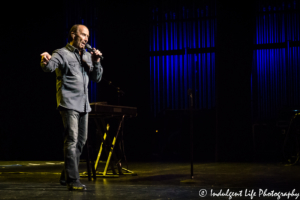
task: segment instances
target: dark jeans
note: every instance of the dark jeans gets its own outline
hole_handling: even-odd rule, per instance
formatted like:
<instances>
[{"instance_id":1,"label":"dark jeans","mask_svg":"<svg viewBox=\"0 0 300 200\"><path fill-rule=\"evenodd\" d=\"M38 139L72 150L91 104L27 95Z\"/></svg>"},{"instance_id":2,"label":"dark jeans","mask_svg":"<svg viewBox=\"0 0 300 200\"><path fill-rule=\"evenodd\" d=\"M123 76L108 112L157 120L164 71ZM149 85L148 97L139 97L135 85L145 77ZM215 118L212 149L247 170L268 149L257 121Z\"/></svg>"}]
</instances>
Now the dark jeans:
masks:
<instances>
[{"instance_id":1,"label":"dark jeans","mask_svg":"<svg viewBox=\"0 0 300 200\"><path fill-rule=\"evenodd\" d=\"M64 126L64 169L60 178L69 182L75 181L80 179L78 169L80 158L83 148L87 139L88 117L88 113L80 113L76 111L72 110L62 109L64 110L60 110L60 114L61 114Z\"/></svg>"}]
</instances>

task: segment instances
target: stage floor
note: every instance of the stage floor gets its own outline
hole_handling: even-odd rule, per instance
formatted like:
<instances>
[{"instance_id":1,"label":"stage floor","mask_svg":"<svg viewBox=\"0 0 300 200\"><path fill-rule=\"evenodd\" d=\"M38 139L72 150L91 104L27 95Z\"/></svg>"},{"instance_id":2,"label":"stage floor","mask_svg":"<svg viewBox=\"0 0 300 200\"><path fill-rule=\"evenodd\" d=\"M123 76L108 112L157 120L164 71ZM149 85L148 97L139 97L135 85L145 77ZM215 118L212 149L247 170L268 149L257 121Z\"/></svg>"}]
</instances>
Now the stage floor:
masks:
<instances>
[{"instance_id":1,"label":"stage floor","mask_svg":"<svg viewBox=\"0 0 300 200\"><path fill-rule=\"evenodd\" d=\"M81 178L81 182L87 186L87 191L68 191L66 186L61 186L58 182L63 165L62 161L0 161L0 199L69 199L73 200L90 199L141 199L141 200L154 199L230 199L230 193L233 199L278 199L278 195L282 195L280 199L289 199L286 196L290 191L290 199L295 199L300 192L300 165L288 166L278 163L194 163L194 180L190 181L190 164L182 162L137 162L129 163L129 170L134 171L138 176L126 175L115 178L107 178L99 177L94 181L90 181L86 178ZM86 163L80 163L80 172L86 171ZM206 195L202 198L198 195ZM103 163L99 167L103 167Z\"/></svg>"}]
</instances>

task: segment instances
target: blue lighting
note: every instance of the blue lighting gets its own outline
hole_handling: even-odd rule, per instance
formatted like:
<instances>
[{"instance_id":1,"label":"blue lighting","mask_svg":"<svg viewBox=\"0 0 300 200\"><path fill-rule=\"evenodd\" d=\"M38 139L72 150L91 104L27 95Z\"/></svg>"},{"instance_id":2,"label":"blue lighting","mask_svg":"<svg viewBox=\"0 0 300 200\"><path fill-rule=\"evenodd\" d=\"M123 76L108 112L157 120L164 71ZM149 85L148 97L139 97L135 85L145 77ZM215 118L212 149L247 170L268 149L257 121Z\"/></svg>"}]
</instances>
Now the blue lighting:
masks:
<instances>
[{"instance_id":1,"label":"blue lighting","mask_svg":"<svg viewBox=\"0 0 300 200\"><path fill-rule=\"evenodd\" d=\"M181 7L181 9L169 10L164 11L156 8L151 11L153 22L150 32L150 52L160 52L158 55L150 57L151 102L151 107L154 115L166 109L184 109L188 108L188 100L187 89L192 88L194 95L194 105L196 109L212 109L215 105L215 53L189 53L189 49L197 49L210 47L214 47L214 37L216 21L215 14L216 13L212 12L211 18L203 18L208 17L208 13L206 9L216 10L214 3L213 6L194 9L189 9L186 7ZM167 53L174 50L183 50L179 55ZM197 15L199 19L192 19ZM162 20L157 16L163 16Z\"/></svg>"},{"instance_id":2,"label":"blue lighting","mask_svg":"<svg viewBox=\"0 0 300 200\"><path fill-rule=\"evenodd\" d=\"M300 35L299 29L300 19L299 13L293 11L296 7L296 1L293 1L295 6L288 8L292 12L287 12L288 10L283 3L280 7L268 6L260 9L256 17L256 32L255 37L256 44L272 44L278 46L270 46L270 48L259 49L255 50L253 61L253 66L251 82L252 97L253 103L252 107L254 120L259 120L275 118L279 110L285 107L297 107L300 102L299 88L300 80L300 70L298 69L300 62L298 58L300 57L300 50L299 46L291 47L290 43L294 41L299 41ZM267 13L263 12L270 11Z\"/></svg>"}]
</instances>

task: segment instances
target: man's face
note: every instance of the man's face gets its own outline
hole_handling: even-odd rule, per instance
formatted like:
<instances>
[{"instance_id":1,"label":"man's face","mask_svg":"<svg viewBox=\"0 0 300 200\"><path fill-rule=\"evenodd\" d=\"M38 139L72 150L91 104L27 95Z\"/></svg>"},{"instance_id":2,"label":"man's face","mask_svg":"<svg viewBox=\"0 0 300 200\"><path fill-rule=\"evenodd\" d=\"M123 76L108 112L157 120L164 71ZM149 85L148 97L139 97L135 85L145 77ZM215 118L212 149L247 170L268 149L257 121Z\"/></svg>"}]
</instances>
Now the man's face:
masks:
<instances>
[{"instance_id":1,"label":"man's face","mask_svg":"<svg viewBox=\"0 0 300 200\"><path fill-rule=\"evenodd\" d=\"M80 26L78 27L78 31L79 32L75 33L75 37L74 38L73 43L72 45L77 48L77 49L82 50L85 48L85 45L88 41L89 34L89 30L84 26Z\"/></svg>"}]
</instances>

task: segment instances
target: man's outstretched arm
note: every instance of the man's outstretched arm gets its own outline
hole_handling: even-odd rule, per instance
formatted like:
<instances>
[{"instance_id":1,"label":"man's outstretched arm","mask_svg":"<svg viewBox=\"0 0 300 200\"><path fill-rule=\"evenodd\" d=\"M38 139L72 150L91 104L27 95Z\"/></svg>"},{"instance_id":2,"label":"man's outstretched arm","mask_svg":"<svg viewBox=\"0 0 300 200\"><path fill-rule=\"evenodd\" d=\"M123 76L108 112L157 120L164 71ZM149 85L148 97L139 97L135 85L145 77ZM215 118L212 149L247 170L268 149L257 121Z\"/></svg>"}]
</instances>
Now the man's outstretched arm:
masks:
<instances>
[{"instance_id":1,"label":"man's outstretched arm","mask_svg":"<svg viewBox=\"0 0 300 200\"><path fill-rule=\"evenodd\" d=\"M62 60L59 54L55 52L54 52L52 56L47 52L45 52L41 54L41 62L40 64L43 70L43 71L48 72L53 72L62 62Z\"/></svg>"}]
</instances>

